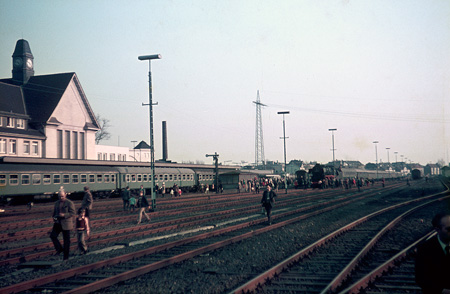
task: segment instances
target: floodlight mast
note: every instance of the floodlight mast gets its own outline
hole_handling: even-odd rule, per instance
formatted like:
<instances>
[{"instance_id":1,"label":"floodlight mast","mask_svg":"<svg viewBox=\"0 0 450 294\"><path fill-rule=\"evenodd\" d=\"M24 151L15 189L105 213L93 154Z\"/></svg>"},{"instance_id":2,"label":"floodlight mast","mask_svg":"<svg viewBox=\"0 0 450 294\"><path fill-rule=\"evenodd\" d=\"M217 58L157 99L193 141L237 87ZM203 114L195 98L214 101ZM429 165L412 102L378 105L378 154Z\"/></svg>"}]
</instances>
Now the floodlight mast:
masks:
<instances>
[{"instance_id":1,"label":"floodlight mast","mask_svg":"<svg viewBox=\"0 0 450 294\"><path fill-rule=\"evenodd\" d=\"M151 170L151 189L152 209L156 211L156 202L155 179L155 164L154 149L153 126L153 113L152 90L151 67L151 60L156 59L160 59L163 57L159 54L152 55L148 55L138 56L138 59L142 61L149 60L149 74L148 72L149 80L149 104L142 103L143 106L149 106L150 126L150 148L151 158L150 162Z\"/></svg>"}]
</instances>

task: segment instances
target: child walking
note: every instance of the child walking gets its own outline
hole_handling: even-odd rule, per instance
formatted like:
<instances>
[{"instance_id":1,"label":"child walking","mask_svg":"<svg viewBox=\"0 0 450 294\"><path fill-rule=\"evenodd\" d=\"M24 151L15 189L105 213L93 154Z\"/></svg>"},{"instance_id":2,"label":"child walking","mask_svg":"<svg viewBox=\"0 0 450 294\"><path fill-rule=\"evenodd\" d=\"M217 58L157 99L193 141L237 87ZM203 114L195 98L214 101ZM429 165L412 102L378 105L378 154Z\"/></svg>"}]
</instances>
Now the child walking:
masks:
<instances>
[{"instance_id":1,"label":"child walking","mask_svg":"<svg viewBox=\"0 0 450 294\"><path fill-rule=\"evenodd\" d=\"M76 219L76 229L77 233L78 247L82 255L87 253L86 237L89 237L90 233L89 219L85 216L85 209L81 208L78 211L78 215Z\"/></svg>"},{"instance_id":2,"label":"child walking","mask_svg":"<svg viewBox=\"0 0 450 294\"><path fill-rule=\"evenodd\" d=\"M132 195L129 199L129 207L130 211L134 212L135 211L136 203L136 198L133 196Z\"/></svg>"}]
</instances>

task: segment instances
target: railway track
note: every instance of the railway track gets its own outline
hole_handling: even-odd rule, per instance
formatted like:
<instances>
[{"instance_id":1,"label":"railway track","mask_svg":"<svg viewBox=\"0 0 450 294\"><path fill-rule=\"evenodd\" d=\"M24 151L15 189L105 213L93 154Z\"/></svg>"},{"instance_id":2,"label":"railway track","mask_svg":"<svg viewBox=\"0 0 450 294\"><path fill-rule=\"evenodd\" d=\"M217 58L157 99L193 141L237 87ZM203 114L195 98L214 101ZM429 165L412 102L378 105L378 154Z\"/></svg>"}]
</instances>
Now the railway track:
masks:
<instances>
[{"instance_id":1,"label":"railway track","mask_svg":"<svg viewBox=\"0 0 450 294\"><path fill-rule=\"evenodd\" d=\"M394 263L401 259L422 239L424 234L429 234L428 227L415 230L411 228L418 228L417 224L420 220L420 214L427 214L432 215L436 210L433 204L440 205L439 201L450 198L448 195L429 201L428 197L421 199L420 204L416 201L390 207L365 217L326 236L229 293L246 293L250 292L263 293L358 293L362 287L371 285L377 275L394 267ZM364 289L364 293L386 293L387 289L399 289L416 291L418 290L413 281L411 257L403 268L408 271L401 276L407 285L393 285L395 278L379 280L374 290ZM380 260L389 262L380 264ZM354 284L345 289L347 285ZM415 215L411 216L414 211Z\"/></svg>"},{"instance_id":2,"label":"railway track","mask_svg":"<svg viewBox=\"0 0 450 294\"><path fill-rule=\"evenodd\" d=\"M94 263L78 268L60 272L53 276L47 276L31 281L0 289L0 293L10 293L27 290L33 287L37 290L65 291L69 288L74 289L73 283L78 284L85 281L73 281L74 276L104 277L101 280L77 290L73 290L73 293L83 292L110 286L111 281L117 282L137 276L149 271L153 271L165 266L191 258L230 244L286 225L321 213L335 209L340 206L347 205L351 200L345 199L348 201L341 201L330 206L325 210L320 210L316 207L314 211L309 214L305 214L305 208L299 209L299 212L303 212L303 216L294 217L290 220L281 220L294 213L287 212L274 216L278 223L270 227L260 227L265 220L263 219L238 225L174 242L164 244L123 256L119 256L114 259ZM119 268L123 267L124 262L131 263L133 259L141 259L150 254L152 258L160 251L164 251L164 255L158 256L159 259L150 263L147 260L145 267L126 266L125 272L117 273L117 269L110 270L117 274L112 278L106 278L103 271L104 267L119 263ZM53 279L59 281L53 285L41 286ZM62 277L70 278L66 284L60 281ZM98 269L101 274L93 273L91 269ZM174 251L170 256L166 255L169 250ZM359 201L358 197L353 196L353 201ZM213 238L225 238L225 240L217 240ZM199 242L193 250L194 242ZM204 240L197 240L197 238L208 238ZM366 195L360 195L360 197L369 197ZM184 246L183 250L177 246ZM218 236L223 233L228 235Z\"/></svg>"}]
</instances>

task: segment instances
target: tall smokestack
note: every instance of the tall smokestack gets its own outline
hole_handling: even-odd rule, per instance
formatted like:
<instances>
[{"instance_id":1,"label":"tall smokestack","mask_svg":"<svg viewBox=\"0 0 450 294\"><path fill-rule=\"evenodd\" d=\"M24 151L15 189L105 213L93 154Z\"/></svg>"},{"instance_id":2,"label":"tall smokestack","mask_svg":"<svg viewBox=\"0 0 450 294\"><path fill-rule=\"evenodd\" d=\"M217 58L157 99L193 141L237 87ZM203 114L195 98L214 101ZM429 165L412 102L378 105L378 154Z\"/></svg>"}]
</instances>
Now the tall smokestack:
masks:
<instances>
[{"instance_id":1,"label":"tall smokestack","mask_svg":"<svg viewBox=\"0 0 450 294\"><path fill-rule=\"evenodd\" d=\"M162 159L163 161L167 161L168 157L167 137L167 130L166 121L162 121L162 146L163 144L162 149L163 154L162 155Z\"/></svg>"}]
</instances>

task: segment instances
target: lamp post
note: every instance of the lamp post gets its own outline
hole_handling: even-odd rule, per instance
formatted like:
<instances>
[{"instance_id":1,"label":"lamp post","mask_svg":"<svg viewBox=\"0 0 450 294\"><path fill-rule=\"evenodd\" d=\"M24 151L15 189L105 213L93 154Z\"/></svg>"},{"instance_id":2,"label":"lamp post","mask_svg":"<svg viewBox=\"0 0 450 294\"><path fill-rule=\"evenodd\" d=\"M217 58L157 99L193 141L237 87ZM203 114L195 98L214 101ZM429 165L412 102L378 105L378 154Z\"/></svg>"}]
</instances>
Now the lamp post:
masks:
<instances>
[{"instance_id":1,"label":"lamp post","mask_svg":"<svg viewBox=\"0 0 450 294\"><path fill-rule=\"evenodd\" d=\"M281 112L277 112L277 114L282 114L283 116L283 131L284 149L284 170L285 174L284 176L285 192L287 195L287 174L286 167L287 169L286 156L286 144L285 127L285 115L291 113L288 111L283 111Z\"/></svg>"},{"instance_id":2,"label":"lamp post","mask_svg":"<svg viewBox=\"0 0 450 294\"><path fill-rule=\"evenodd\" d=\"M336 149L334 147L334 131L337 131L336 127L335 129L327 129L332 132L332 144L333 160L333 166L334 168L335 156L335 151Z\"/></svg>"},{"instance_id":3,"label":"lamp post","mask_svg":"<svg viewBox=\"0 0 450 294\"><path fill-rule=\"evenodd\" d=\"M389 152L390 148L388 147L385 149L387 150L388 162L388 169L389 179L390 177L390 165Z\"/></svg>"},{"instance_id":4,"label":"lamp post","mask_svg":"<svg viewBox=\"0 0 450 294\"><path fill-rule=\"evenodd\" d=\"M156 210L156 204L155 181L155 166L154 149L153 126L153 114L152 91L151 67L151 59L160 59L163 57L159 54L154 55L149 55L139 56L138 59L142 61L147 59L149 62L149 74L148 72L149 80L149 103L147 104L142 103L142 106L149 106L150 128L150 149L151 157L150 161L151 171L151 192L152 206L153 210Z\"/></svg>"},{"instance_id":5,"label":"lamp post","mask_svg":"<svg viewBox=\"0 0 450 294\"><path fill-rule=\"evenodd\" d=\"M376 158L376 174L378 180L378 163L377 148L377 144L380 142L376 141L373 141L374 145L375 143Z\"/></svg>"},{"instance_id":6,"label":"lamp post","mask_svg":"<svg viewBox=\"0 0 450 294\"><path fill-rule=\"evenodd\" d=\"M397 165L397 156L398 152L396 151L394 153L395 155L395 159Z\"/></svg>"}]
</instances>

